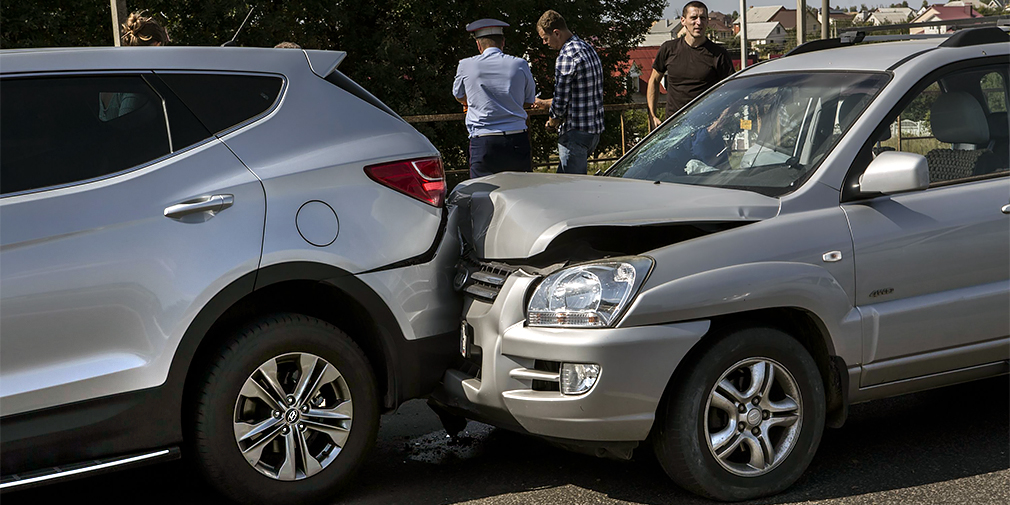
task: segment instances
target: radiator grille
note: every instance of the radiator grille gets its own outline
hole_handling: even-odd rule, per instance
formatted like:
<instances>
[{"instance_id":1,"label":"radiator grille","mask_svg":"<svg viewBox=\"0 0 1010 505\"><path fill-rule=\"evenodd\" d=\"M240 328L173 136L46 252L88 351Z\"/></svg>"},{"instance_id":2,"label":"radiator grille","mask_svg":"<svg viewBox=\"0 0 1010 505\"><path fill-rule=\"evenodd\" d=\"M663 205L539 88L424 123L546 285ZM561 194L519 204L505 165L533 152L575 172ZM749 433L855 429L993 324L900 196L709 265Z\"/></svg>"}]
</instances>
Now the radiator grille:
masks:
<instances>
[{"instance_id":1,"label":"radiator grille","mask_svg":"<svg viewBox=\"0 0 1010 505\"><path fill-rule=\"evenodd\" d=\"M455 282L456 289L482 300L493 302L497 296L509 275L515 272L519 268L500 263L483 261L466 255L459 261Z\"/></svg>"}]
</instances>

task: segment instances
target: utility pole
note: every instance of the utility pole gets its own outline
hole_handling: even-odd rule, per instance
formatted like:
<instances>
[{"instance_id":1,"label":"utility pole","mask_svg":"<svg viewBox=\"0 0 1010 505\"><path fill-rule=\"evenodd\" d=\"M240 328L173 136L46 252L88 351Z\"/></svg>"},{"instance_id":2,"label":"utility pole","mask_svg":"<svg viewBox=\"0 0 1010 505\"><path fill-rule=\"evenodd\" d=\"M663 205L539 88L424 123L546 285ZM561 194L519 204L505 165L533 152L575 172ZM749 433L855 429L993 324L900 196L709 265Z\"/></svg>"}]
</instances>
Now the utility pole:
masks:
<instances>
[{"instance_id":1,"label":"utility pole","mask_svg":"<svg viewBox=\"0 0 1010 505\"><path fill-rule=\"evenodd\" d=\"M825 40L829 38L830 13L830 9L829 0L822 0L821 30L821 39Z\"/></svg>"},{"instance_id":2,"label":"utility pole","mask_svg":"<svg viewBox=\"0 0 1010 505\"><path fill-rule=\"evenodd\" d=\"M741 43L740 48L741 60L740 69L742 70L747 67L748 44L747 43L746 12L747 7L746 4L746 0L740 0L740 12L739 16L740 28L739 34Z\"/></svg>"},{"instance_id":3,"label":"utility pole","mask_svg":"<svg viewBox=\"0 0 1010 505\"><path fill-rule=\"evenodd\" d=\"M806 0L797 0L796 21L796 46L802 45L805 41L806 17Z\"/></svg>"},{"instance_id":4,"label":"utility pole","mask_svg":"<svg viewBox=\"0 0 1010 505\"><path fill-rule=\"evenodd\" d=\"M120 27L126 22L128 13L126 4L126 0L110 0L111 13L113 29L114 46L121 46L121 38Z\"/></svg>"}]
</instances>

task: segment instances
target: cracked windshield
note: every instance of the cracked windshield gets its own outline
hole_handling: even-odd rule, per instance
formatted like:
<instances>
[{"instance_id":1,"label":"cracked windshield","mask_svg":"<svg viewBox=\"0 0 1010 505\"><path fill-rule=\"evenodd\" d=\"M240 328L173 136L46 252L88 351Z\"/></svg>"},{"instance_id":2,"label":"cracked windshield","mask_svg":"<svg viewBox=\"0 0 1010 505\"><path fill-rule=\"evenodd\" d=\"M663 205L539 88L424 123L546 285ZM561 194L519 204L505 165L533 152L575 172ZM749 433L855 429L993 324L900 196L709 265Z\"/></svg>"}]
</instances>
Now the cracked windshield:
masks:
<instances>
[{"instance_id":1,"label":"cracked windshield","mask_svg":"<svg viewBox=\"0 0 1010 505\"><path fill-rule=\"evenodd\" d=\"M727 82L667 122L609 171L608 176L749 190L772 196L779 196L795 189L817 166L889 78L884 74L826 72L822 73L787 73L735 79Z\"/></svg>"}]
</instances>

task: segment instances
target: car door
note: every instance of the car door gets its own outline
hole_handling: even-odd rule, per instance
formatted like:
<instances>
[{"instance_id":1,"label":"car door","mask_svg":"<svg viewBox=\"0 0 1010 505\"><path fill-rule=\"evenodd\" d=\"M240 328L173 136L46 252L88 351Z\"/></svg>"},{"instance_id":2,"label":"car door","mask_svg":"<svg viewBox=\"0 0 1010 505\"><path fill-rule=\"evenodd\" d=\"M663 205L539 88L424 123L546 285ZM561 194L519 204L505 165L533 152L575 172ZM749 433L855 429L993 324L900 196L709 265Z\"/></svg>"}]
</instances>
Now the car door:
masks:
<instances>
[{"instance_id":1,"label":"car door","mask_svg":"<svg viewBox=\"0 0 1010 505\"><path fill-rule=\"evenodd\" d=\"M1008 358L1010 287L1010 218L1006 213L1010 189L1006 166L997 166L979 132L966 132L966 123L984 124L987 104L978 85L995 67L982 65L932 75L913 90L900 114L881 126L882 140L871 148L876 152L892 149L926 155L932 181L927 190L871 198L842 204L850 223L853 240L857 293L855 299L863 321L864 342L862 387L1001 361ZM953 113L943 104L956 102Z\"/></svg>"},{"instance_id":2,"label":"car door","mask_svg":"<svg viewBox=\"0 0 1010 505\"><path fill-rule=\"evenodd\" d=\"M0 322L4 347L0 359L0 402L3 416L159 385L165 380L173 353L189 323L213 294L237 278L258 268L265 212L264 190L256 177L180 103L152 73L18 76L0 80L0 133L2 137L0 217Z\"/></svg>"}]
</instances>

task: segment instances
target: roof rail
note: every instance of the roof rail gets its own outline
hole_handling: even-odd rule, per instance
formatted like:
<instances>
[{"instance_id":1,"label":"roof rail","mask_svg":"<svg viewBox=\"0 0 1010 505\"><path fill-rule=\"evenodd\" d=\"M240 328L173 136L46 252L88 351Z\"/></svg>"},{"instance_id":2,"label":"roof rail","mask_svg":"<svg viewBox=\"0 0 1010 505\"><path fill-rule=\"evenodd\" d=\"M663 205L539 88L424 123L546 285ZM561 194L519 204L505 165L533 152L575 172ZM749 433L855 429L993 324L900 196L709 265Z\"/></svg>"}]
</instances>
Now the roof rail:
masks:
<instances>
[{"instance_id":1,"label":"roof rail","mask_svg":"<svg viewBox=\"0 0 1010 505\"><path fill-rule=\"evenodd\" d=\"M990 35L960 35L955 42L947 41L941 44L945 47L958 47L1004 41L1008 39L999 39L995 32L1001 30L1005 26L1010 27L1010 16L1003 15L972 18L942 21L859 27L855 27L851 30L844 32L837 38L814 40L801 45L788 52L783 56L788 56L856 44L860 42L869 42L949 37L953 38L951 34L908 34L886 35L867 35L873 32L900 30L937 26L955 27L960 29L988 27L992 29L970 31L985 31ZM966 33L959 31L954 34Z\"/></svg>"},{"instance_id":2,"label":"roof rail","mask_svg":"<svg viewBox=\"0 0 1010 505\"><path fill-rule=\"evenodd\" d=\"M940 47L965 47L993 43L1005 42L1010 42L1010 34L997 27L982 28L959 31L950 36L947 40L940 44Z\"/></svg>"}]
</instances>

